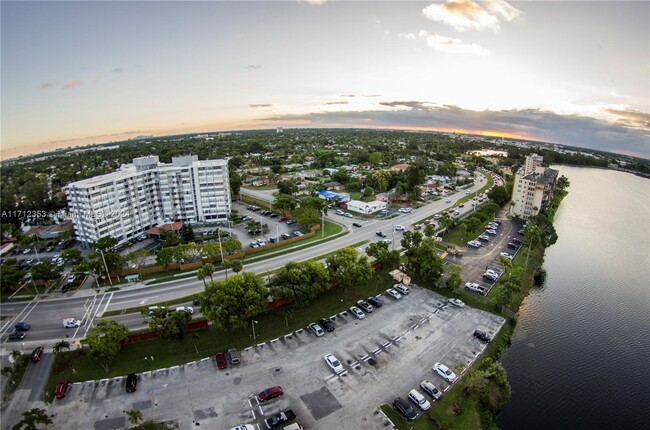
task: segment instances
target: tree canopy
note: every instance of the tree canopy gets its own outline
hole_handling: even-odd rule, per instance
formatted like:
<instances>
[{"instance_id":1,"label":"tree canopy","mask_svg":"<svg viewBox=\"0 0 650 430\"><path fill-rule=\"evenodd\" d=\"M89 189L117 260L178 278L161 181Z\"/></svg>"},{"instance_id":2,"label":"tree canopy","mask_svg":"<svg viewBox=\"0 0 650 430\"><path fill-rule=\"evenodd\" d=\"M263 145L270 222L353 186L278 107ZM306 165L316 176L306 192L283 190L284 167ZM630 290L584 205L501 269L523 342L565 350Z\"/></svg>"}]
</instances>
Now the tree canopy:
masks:
<instances>
[{"instance_id":1,"label":"tree canopy","mask_svg":"<svg viewBox=\"0 0 650 430\"><path fill-rule=\"evenodd\" d=\"M113 320L100 320L98 325L87 331L86 340L90 348L90 357L97 362L108 372L108 367L119 351L121 347L121 342L129 336L129 331L127 327Z\"/></svg>"},{"instance_id":2,"label":"tree canopy","mask_svg":"<svg viewBox=\"0 0 650 430\"><path fill-rule=\"evenodd\" d=\"M351 247L347 247L334 252L326 258L327 269L330 274L330 278L333 283L337 285L346 287L351 286L353 287L366 284L372 276L373 270L366 256L359 257L356 249Z\"/></svg>"},{"instance_id":3,"label":"tree canopy","mask_svg":"<svg viewBox=\"0 0 650 430\"><path fill-rule=\"evenodd\" d=\"M207 283L201 302L201 309L204 315L218 327L223 328L241 327L246 325L249 319L263 312L267 303L268 293L261 276L252 273L244 272L221 281Z\"/></svg>"}]
</instances>

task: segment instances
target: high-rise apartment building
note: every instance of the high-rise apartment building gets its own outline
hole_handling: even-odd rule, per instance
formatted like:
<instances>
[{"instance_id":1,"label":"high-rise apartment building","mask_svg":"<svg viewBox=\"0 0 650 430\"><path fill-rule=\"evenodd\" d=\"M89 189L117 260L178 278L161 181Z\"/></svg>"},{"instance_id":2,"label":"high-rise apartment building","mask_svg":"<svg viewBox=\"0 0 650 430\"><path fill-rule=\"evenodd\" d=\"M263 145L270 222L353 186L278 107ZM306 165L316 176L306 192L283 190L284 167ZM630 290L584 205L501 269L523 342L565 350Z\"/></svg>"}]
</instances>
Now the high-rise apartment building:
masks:
<instances>
[{"instance_id":1,"label":"high-rise apartment building","mask_svg":"<svg viewBox=\"0 0 650 430\"><path fill-rule=\"evenodd\" d=\"M510 210L511 215L526 219L536 215L552 200L556 184L558 174L557 170L546 168L542 165L543 161L543 157L536 154L532 154L526 157L525 165L516 172L515 177L512 195L512 204Z\"/></svg>"},{"instance_id":2,"label":"high-rise apartment building","mask_svg":"<svg viewBox=\"0 0 650 430\"><path fill-rule=\"evenodd\" d=\"M146 229L167 221L181 221L189 223L211 223L227 220L231 211L228 165L226 160L209 160L199 161L197 156L174 157L171 164L160 163L157 155L135 158L132 164L123 165L115 172L71 183L66 186L67 200L77 238L81 242L89 244L109 235L120 242L125 242L142 234Z\"/></svg>"}]
</instances>

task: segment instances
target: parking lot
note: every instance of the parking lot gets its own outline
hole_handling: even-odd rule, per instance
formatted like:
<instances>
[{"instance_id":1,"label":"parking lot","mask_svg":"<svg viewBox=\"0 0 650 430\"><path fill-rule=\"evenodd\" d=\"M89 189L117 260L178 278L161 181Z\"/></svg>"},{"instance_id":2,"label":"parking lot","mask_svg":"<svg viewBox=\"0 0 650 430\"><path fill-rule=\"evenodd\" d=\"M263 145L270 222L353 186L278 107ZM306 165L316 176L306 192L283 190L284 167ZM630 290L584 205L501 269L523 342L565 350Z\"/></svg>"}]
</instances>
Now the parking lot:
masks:
<instances>
[{"instance_id":1,"label":"parking lot","mask_svg":"<svg viewBox=\"0 0 650 430\"><path fill-rule=\"evenodd\" d=\"M496 231L496 235L489 235L489 242L482 242L480 248L467 247L463 250L464 254L462 257L448 256L447 260L462 267L462 271L463 285L468 282L477 284L489 294L489 292L496 282L482 277L487 270L491 270L498 274L500 279L504 272L503 266L499 259L501 253L505 252L514 257L520 252L521 244L519 243L516 249L507 245L513 241L513 239L523 241L524 236L517 232L523 228L523 222L506 219L501 219L501 224Z\"/></svg>"},{"instance_id":2,"label":"parking lot","mask_svg":"<svg viewBox=\"0 0 650 430\"><path fill-rule=\"evenodd\" d=\"M243 423L255 424L260 429L266 428L263 420L280 411L292 409L297 416L297 421L307 429L356 428L379 428L384 426L385 418L377 411L380 404L391 403L396 396L404 397L424 379L428 379L444 391L449 385L430 369L437 362L443 362L458 373L470 365L486 346L471 335L476 328L494 336L504 323L503 318L480 310L452 307L443 296L415 286L408 295L397 301L381 294L384 305L360 320L345 312L335 315L315 315L314 320L329 316L337 329L318 337L306 328L241 351L242 364L219 371L212 357L183 365L142 374L136 393L125 393L125 378L73 384L66 398L55 401L53 406L55 426L72 426L100 430L127 427L124 411L134 408L140 409L146 417L175 423L178 427L187 429L200 425L204 428L227 429ZM279 384L285 392L282 397L260 404L255 397L259 391ZM330 352L343 363L344 370L336 375L327 365L323 357Z\"/></svg>"}]
</instances>

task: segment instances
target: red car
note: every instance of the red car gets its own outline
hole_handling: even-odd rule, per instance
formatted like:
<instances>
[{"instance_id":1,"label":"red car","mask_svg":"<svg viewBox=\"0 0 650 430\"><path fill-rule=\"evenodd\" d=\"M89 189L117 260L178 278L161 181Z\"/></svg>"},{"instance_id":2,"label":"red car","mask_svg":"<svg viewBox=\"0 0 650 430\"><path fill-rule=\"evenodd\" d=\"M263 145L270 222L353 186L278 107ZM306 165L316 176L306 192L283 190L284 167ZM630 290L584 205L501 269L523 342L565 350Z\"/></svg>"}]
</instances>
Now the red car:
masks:
<instances>
[{"instance_id":1,"label":"red car","mask_svg":"<svg viewBox=\"0 0 650 430\"><path fill-rule=\"evenodd\" d=\"M67 391L69 386L69 382L66 380L61 380L57 385L55 391L55 396L57 399L61 399L65 397L66 397Z\"/></svg>"},{"instance_id":2,"label":"red car","mask_svg":"<svg viewBox=\"0 0 650 430\"><path fill-rule=\"evenodd\" d=\"M217 354L216 352L215 358L219 369L223 369L227 368L227 362L224 353L220 352L218 352Z\"/></svg>"},{"instance_id":3,"label":"red car","mask_svg":"<svg viewBox=\"0 0 650 430\"><path fill-rule=\"evenodd\" d=\"M279 386L275 386L266 389L258 394L258 400L261 402L267 401L283 395L283 391L281 387Z\"/></svg>"},{"instance_id":4,"label":"red car","mask_svg":"<svg viewBox=\"0 0 650 430\"><path fill-rule=\"evenodd\" d=\"M286 217L281 217L279 220L279 222L284 222L288 220L288 218Z\"/></svg>"}]
</instances>

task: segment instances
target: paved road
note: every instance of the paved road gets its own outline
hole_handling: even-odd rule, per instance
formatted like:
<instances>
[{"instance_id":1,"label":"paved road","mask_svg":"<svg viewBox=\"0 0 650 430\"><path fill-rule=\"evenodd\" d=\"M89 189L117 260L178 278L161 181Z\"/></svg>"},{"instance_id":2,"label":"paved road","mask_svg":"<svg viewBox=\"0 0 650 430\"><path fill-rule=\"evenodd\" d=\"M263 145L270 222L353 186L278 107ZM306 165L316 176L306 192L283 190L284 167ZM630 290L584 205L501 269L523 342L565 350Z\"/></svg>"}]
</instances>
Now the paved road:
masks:
<instances>
[{"instance_id":1,"label":"paved road","mask_svg":"<svg viewBox=\"0 0 650 430\"><path fill-rule=\"evenodd\" d=\"M3 352L18 348L7 341L5 334L11 331L16 321L25 321L33 325L23 342L25 350L37 344L53 343L64 338L70 340L83 338L86 332L105 311L142 306L200 293L204 290L203 282L191 277L150 285L140 283L123 285L119 291L98 294L93 290L82 290L75 292L72 297L62 297L55 293L50 297L26 303L0 303L0 314L12 317L5 320L0 329L3 341ZM467 195L461 191L449 196L451 202L446 204L446 198L428 204L407 214L398 213L395 218L363 220L334 215L331 211L327 218L344 226L348 233L338 238L297 252L288 251L262 261L244 264L246 271L262 274L281 266L290 261L302 261L318 257L357 242L378 240L377 231L385 233L388 238L396 238L393 242L396 250L400 247L401 233L393 232L393 225L398 224L408 227L416 222L452 206L460 199ZM62 329L62 318L73 317L83 320L83 326L77 329ZM121 320L131 328L141 328L142 320L128 319ZM481 187L485 179L469 189L472 193ZM467 204L461 210L461 215L472 210L471 205ZM215 281L224 278L223 272L219 272L214 275ZM363 225L360 229L352 226L352 222L359 222Z\"/></svg>"}]
</instances>

